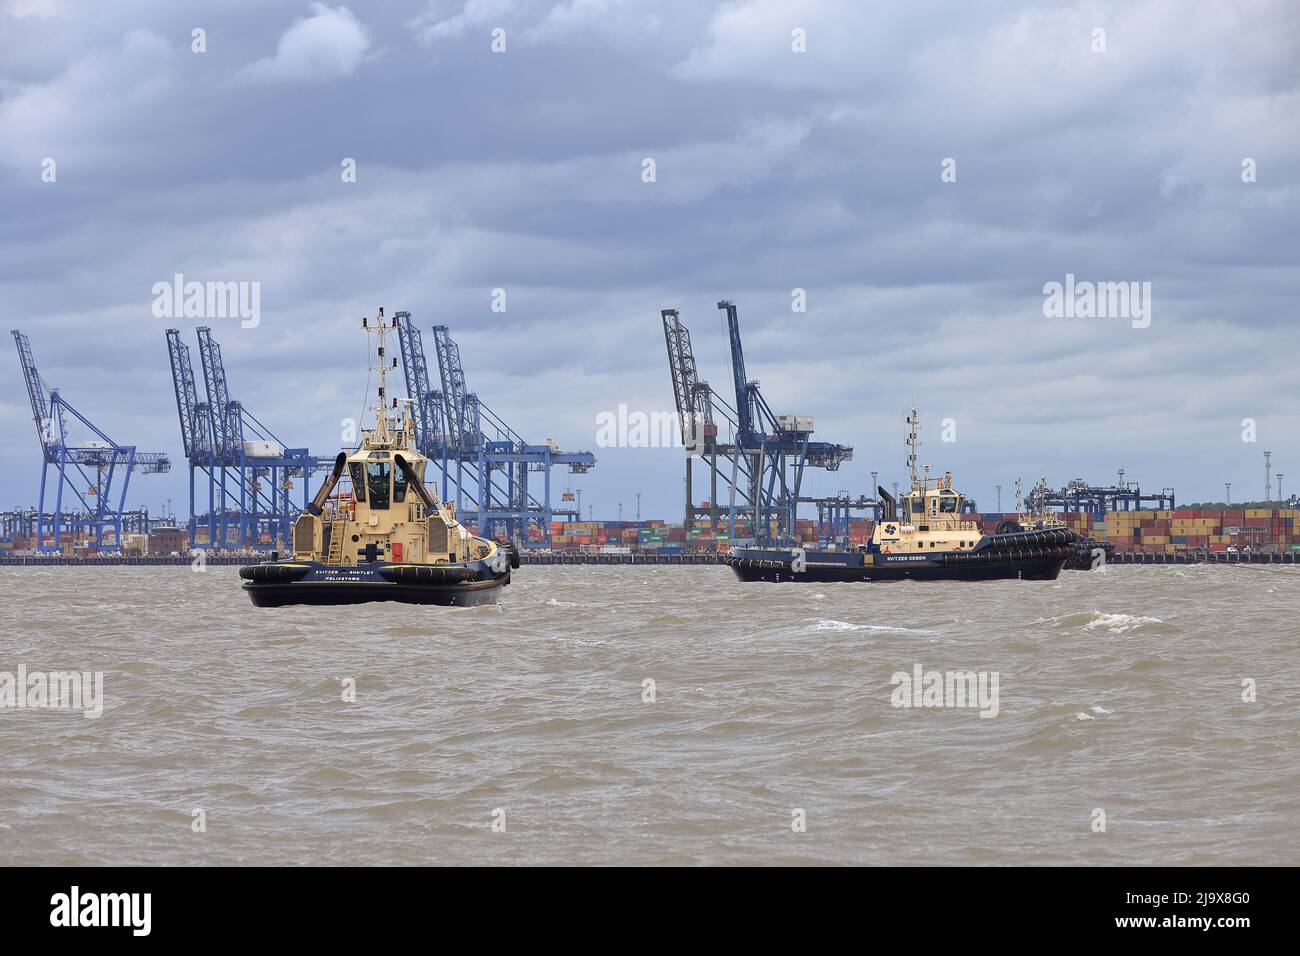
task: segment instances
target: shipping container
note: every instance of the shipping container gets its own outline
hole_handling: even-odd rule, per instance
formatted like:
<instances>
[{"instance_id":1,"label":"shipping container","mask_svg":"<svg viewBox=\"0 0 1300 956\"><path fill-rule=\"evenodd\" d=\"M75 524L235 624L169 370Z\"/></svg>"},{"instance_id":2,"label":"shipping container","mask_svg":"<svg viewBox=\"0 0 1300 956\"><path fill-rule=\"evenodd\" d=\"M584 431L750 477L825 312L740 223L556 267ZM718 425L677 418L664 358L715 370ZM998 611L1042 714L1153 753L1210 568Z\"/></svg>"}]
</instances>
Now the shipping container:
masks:
<instances>
[{"instance_id":1,"label":"shipping container","mask_svg":"<svg viewBox=\"0 0 1300 956\"><path fill-rule=\"evenodd\" d=\"M264 458L281 457L283 453L283 448L279 443L262 440L244 441L243 446L245 458Z\"/></svg>"}]
</instances>

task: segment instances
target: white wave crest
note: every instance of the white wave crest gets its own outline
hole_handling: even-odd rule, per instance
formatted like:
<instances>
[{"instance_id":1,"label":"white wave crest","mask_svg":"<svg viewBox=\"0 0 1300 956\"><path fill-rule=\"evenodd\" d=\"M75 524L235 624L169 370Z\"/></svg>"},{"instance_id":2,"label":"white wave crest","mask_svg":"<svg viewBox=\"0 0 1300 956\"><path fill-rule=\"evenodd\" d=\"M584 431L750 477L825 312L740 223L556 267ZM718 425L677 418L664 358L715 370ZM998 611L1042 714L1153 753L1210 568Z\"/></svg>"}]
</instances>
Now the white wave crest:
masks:
<instances>
[{"instance_id":1,"label":"white wave crest","mask_svg":"<svg viewBox=\"0 0 1300 956\"><path fill-rule=\"evenodd\" d=\"M1085 624L1085 630L1093 630L1103 628L1113 633L1124 633L1151 624L1163 624L1162 620L1152 617L1131 615L1122 613L1110 614L1099 612L1093 612L1092 620Z\"/></svg>"}]
</instances>

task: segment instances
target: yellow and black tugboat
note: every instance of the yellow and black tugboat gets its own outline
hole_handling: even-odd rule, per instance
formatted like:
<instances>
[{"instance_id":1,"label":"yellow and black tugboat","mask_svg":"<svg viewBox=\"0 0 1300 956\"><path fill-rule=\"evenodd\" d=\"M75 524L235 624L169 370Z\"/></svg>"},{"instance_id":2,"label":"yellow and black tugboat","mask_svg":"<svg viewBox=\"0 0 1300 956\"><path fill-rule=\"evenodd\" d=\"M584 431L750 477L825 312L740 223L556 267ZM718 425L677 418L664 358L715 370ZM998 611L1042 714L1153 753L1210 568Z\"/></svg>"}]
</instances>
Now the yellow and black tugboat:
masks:
<instances>
[{"instance_id":1,"label":"yellow and black tugboat","mask_svg":"<svg viewBox=\"0 0 1300 956\"><path fill-rule=\"evenodd\" d=\"M918 420L915 408L907 418L911 491L897 500L882 487L877 490L883 506L882 518L876 524L870 542L856 550L749 547L733 549L726 561L742 581L807 582L921 580L986 580L1007 579L1056 580L1066 561L1074 556L1076 534L1062 524L1026 529L1016 520L1003 521L992 535L983 534L978 521L963 513L964 496L952 488L951 472L940 478L930 478L928 465L921 474L917 471Z\"/></svg>"},{"instance_id":2,"label":"yellow and black tugboat","mask_svg":"<svg viewBox=\"0 0 1300 956\"><path fill-rule=\"evenodd\" d=\"M379 377L374 429L364 432L358 449L339 453L329 477L293 525L293 558L241 567L242 586L255 605L344 604L383 600L462 607L495 602L520 560L516 547L475 536L457 521L453 509L423 483L428 459L417 451L409 403L388 402L385 396L385 372L389 368L384 338L395 326L386 324L382 308L374 325L363 319L363 328L377 337L377 362L370 370Z\"/></svg>"}]
</instances>

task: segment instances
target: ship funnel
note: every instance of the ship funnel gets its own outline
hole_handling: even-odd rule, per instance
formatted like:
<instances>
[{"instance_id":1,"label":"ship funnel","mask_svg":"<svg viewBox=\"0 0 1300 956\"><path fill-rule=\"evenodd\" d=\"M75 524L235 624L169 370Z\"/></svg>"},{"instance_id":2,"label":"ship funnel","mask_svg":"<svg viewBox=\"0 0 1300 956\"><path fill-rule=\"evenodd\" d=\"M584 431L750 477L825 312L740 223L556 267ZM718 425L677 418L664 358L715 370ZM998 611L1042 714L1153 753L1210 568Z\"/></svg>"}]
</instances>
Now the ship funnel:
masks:
<instances>
[{"instance_id":1,"label":"ship funnel","mask_svg":"<svg viewBox=\"0 0 1300 956\"><path fill-rule=\"evenodd\" d=\"M887 491L882 486L878 486L877 492L879 499L883 504L882 515L882 520L887 520L892 521L897 520L897 506L896 499Z\"/></svg>"}]
</instances>

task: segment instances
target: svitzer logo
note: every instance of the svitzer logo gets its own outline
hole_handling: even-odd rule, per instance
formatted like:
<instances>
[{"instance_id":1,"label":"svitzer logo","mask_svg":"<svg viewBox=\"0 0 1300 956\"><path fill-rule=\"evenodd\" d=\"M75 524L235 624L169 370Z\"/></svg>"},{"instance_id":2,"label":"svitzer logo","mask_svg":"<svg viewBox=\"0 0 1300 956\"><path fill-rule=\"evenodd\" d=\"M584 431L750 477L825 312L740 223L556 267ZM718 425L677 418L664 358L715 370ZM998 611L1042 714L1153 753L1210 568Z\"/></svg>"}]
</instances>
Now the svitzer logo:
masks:
<instances>
[{"instance_id":1,"label":"svitzer logo","mask_svg":"<svg viewBox=\"0 0 1300 956\"><path fill-rule=\"evenodd\" d=\"M151 893L81 893L78 886L73 885L69 894L59 893L52 896L50 922L54 927L131 927L134 936L149 936L151 929Z\"/></svg>"}]
</instances>

